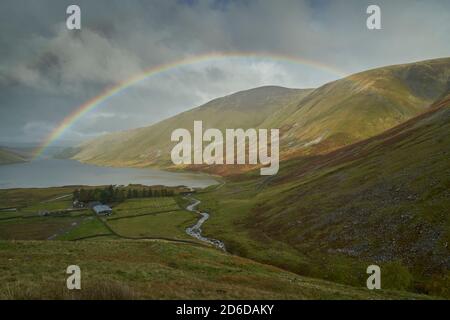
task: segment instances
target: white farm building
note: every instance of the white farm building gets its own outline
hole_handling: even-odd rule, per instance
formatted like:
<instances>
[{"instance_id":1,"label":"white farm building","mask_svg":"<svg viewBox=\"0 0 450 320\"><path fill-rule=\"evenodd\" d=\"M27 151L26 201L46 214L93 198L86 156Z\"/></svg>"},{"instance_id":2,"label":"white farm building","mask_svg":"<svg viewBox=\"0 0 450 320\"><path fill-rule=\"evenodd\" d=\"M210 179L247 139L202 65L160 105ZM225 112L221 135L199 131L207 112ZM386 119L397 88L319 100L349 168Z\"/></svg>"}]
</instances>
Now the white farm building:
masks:
<instances>
[{"instance_id":1,"label":"white farm building","mask_svg":"<svg viewBox=\"0 0 450 320\"><path fill-rule=\"evenodd\" d=\"M92 207L92 210L98 215L110 215L112 214L112 210L109 206L101 204L100 204Z\"/></svg>"}]
</instances>

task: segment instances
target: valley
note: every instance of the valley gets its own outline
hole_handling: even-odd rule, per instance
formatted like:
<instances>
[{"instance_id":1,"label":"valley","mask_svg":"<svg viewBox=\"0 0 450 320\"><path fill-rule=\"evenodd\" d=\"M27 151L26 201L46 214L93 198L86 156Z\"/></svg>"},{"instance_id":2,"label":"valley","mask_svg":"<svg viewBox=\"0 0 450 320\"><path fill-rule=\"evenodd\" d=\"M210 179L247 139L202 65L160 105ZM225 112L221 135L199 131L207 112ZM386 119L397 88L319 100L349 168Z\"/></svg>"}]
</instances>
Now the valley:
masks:
<instances>
[{"instance_id":1,"label":"valley","mask_svg":"<svg viewBox=\"0 0 450 320\"><path fill-rule=\"evenodd\" d=\"M266 264L261 263L221 251L201 241L196 242L184 231L197 221L197 215L183 208L191 202L181 198L170 198L130 199L114 207L114 215L106 218L97 217L90 211L81 210L59 215L40 216L37 210L44 208L63 209L70 206L70 200L57 199L72 190L66 187L61 188L0 191L1 200L7 191L11 198L17 198L16 206L22 205L23 195L33 194L37 202L27 200L28 204L13 212L0 211L0 267L4 271L0 277L0 299L7 299L428 299L428 296L394 290L371 291L358 286L349 286L303 276ZM65 290L65 270L67 265L78 263L83 273L82 290L77 292ZM56 231L66 230L50 241L46 239ZM78 222L76 228L70 228L74 220Z\"/></svg>"},{"instance_id":2,"label":"valley","mask_svg":"<svg viewBox=\"0 0 450 320\"><path fill-rule=\"evenodd\" d=\"M165 299L450 299L450 135L450 58L444 58L365 71L314 89L289 89L278 87L260 87L221 98L148 127L105 135L64 151L59 156L91 165L172 170L172 174L214 173L214 183L190 184L174 179L172 185L179 190L173 194L144 195L145 186L123 182L121 187L127 196L110 202L113 215L99 216L89 209L72 209L72 193L83 183L73 183L65 187L0 189L0 265L5 271L0 277L3 298L102 298ZM251 128L280 128L280 170L274 176L260 176L260 165L187 164L176 166L170 161L171 133L175 128L191 128L195 121L202 120L204 129ZM62 290L64 264L75 261L88 271L86 291L71 293ZM382 271L382 290L369 291L366 287L367 265L379 265ZM46 281L50 283L43 295L38 291Z\"/></svg>"}]
</instances>

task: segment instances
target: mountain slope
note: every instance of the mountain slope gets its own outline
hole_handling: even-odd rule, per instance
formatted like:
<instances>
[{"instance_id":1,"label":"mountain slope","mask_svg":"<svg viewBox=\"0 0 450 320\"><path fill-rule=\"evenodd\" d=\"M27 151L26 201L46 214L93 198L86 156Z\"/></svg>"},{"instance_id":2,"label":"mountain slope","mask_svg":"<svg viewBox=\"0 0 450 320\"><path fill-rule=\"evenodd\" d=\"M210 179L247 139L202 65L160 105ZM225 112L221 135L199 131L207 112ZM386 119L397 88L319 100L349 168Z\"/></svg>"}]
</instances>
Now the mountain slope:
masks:
<instances>
[{"instance_id":1,"label":"mountain slope","mask_svg":"<svg viewBox=\"0 0 450 320\"><path fill-rule=\"evenodd\" d=\"M290 89L278 87L262 87L233 94L229 96L213 100L202 106L180 114L149 127L115 133L98 138L83 144L77 148L73 148L71 156L75 159L98 164L135 166L162 165L170 166L170 150L174 144L170 140L172 131L178 128L185 128L192 131L194 120L204 120L204 128L217 128L223 130L227 128L241 127L245 128L258 127L269 117L276 113L282 107L297 103L312 90Z\"/></svg>"},{"instance_id":2,"label":"mountain slope","mask_svg":"<svg viewBox=\"0 0 450 320\"><path fill-rule=\"evenodd\" d=\"M356 74L344 79L330 83L316 90L300 103L294 111L288 113L292 115L280 125L288 128L285 133L285 142L290 144L291 149L299 150L303 153L322 153L375 135L403 122L424 111L450 87L450 59L446 58L403 65L390 66ZM301 147L309 144L313 141L320 141L321 147Z\"/></svg>"},{"instance_id":3,"label":"mountain slope","mask_svg":"<svg viewBox=\"0 0 450 320\"><path fill-rule=\"evenodd\" d=\"M395 286L411 290L450 297L450 217L448 209L450 205L450 93L435 103L429 111L382 134L324 155L301 156L284 162L277 176L264 178L257 175L237 176L226 186L203 196L204 208L212 213L212 222L204 227L205 234L212 237L220 236L230 250L254 258L249 248L249 242L261 243L261 250L270 247L270 243L282 243L291 249L279 250L277 255L271 255L274 263L281 265L287 264L288 250L296 250L298 255L307 255L308 261L299 272L347 283L352 281L355 265L379 264L383 266L385 279L396 282ZM298 270L298 263L289 265L289 269ZM240 237L234 237L233 232L239 233Z\"/></svg>"},{"instance_id":4,"label":"mountain slope","mask_svg":"<svg viewBox=\"0 0 450 320\"><path fill-rule=\"evenodd\" d=\"M428 106L441 96L450 85L450 58L446 58L403 65L392 66L363 72L325 85L315 90L298 90L275 87L264 87L237 93L232 95L214 100L202 106L180 114L149 127L106 135L85 143L65 154L78 160L103 165L130 166L171 166L170 151L175 144L170 141L171 132L178 127L192 130L194 120L203 120L205 128L280 128L281 139L280 150L282 158L288 158L301 154L321 154L375 135L403 122L426 110ZM227 174L230 168L214 167L200 169Z\"/></svg>"},{"instance_id":5,"label":"mountain slope","mask_svg":"<svg viewBox=\"0 0 450 320\"><path fill-rule=\"evenodd\" d=\"M272 230L292 242L306 244L308 238L316 249L323 246L380 260L401 257L414 264L419 261L426 262L428 270L450 269L450 252L447 244L450 239L450 217L447 210L450 206L450 105L447 99L447 107L440 107L376 137L323 156L292 160L268 185L276 188L283 186L283 190L276 201L269 206L282 210L261 210L259 217L268 230ZM287 222L297 221L301 227L289 227ZM283 219L278 218L282 212Z\"/></svg>"}]
</instances>

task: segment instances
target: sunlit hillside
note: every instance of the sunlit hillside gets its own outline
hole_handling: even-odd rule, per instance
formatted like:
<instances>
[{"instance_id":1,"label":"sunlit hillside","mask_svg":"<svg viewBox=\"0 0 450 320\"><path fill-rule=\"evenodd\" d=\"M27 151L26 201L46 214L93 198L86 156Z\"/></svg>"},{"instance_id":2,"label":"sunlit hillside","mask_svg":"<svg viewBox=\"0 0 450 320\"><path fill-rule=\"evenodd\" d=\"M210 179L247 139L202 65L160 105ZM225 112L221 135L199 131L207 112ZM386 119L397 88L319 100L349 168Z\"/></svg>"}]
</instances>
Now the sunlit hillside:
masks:
<instances>
[{"instance_id":1,"label":"sunlit hillside","mask_svg":"<svg viewBox=\"0 0 450 320\"><path fill-rule=\"evenodd\" d=\"M264 87L242 92L214 100L202 106L176 116L149 127L106 135L83 144L69 151L64 155L81 161L104 165L125 166L154 166L171 167L170 151L174 144L170 140L171 131L178 128L185 128L192 131L194 120L203 120L205 128L280 128L281 140L280 152L283 159L302 154L322 154L346 145L371 137L397 125L423 112L447 90L450 71L450 58L381 68L360 73L325 85L315 90L297 90L274 87ZM215 167L202 169L228 175L227 168Z\"/></svg>"}]
</instances>

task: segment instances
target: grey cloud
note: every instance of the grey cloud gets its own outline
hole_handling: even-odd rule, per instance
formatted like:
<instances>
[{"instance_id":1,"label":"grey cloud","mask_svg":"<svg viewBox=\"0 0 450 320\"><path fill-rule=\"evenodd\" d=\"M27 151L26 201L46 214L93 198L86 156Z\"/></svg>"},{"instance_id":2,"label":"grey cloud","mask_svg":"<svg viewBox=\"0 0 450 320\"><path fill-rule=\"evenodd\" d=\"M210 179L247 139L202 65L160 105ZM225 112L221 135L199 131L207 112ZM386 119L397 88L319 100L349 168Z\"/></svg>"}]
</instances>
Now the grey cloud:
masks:
<instances>
[{"instance_id":1,"label":"grey cloud","mask_svg":"<svg viewBox=\"0 0 450 320\"><path fill-rule=\"evenodd\" d=\"M140 63L133 53L114 45L107 39L87 28L80 32L74 34L63 27L59 26L54 36L49 39L38 36L33 40L41 49L38 53L24 61L18 61L10 67L9 77L14 81L30 87L44 90L48 92L64 92L74 94L84 91L86 86L94 84L111 84L138 72L141 70Z\"/></svg>"},{"instance_id":2,"label":"grey cloud","mask_svg":"<svg viewBox=\"0 0 450 320\"><path fill-rule=\"evenodd\" d=\"M109 86L154 66L205 53L243 51L283 54L314 60L350 73L378 66L450 55L450 22L450 1L423 1L417 0L377 0L382 9L383 30L372 32L365 27L365 10L372 1L364 0L204 1L146 0L77 0L82 9L82 30L76 33L65 29L65 9L73 1L65 0L2 0L0 5L0 116L2 123L0 134L6 139L40 139L74 109ZM265 59L256 60L230 59L202 63L175 69L152 77L108 100L67 132L68 138L80 139L103 132L125 129L150 124L224 94L265 84L304 87L317 86L337 77L315 68Z\"/></svg>"}]
</instances>

